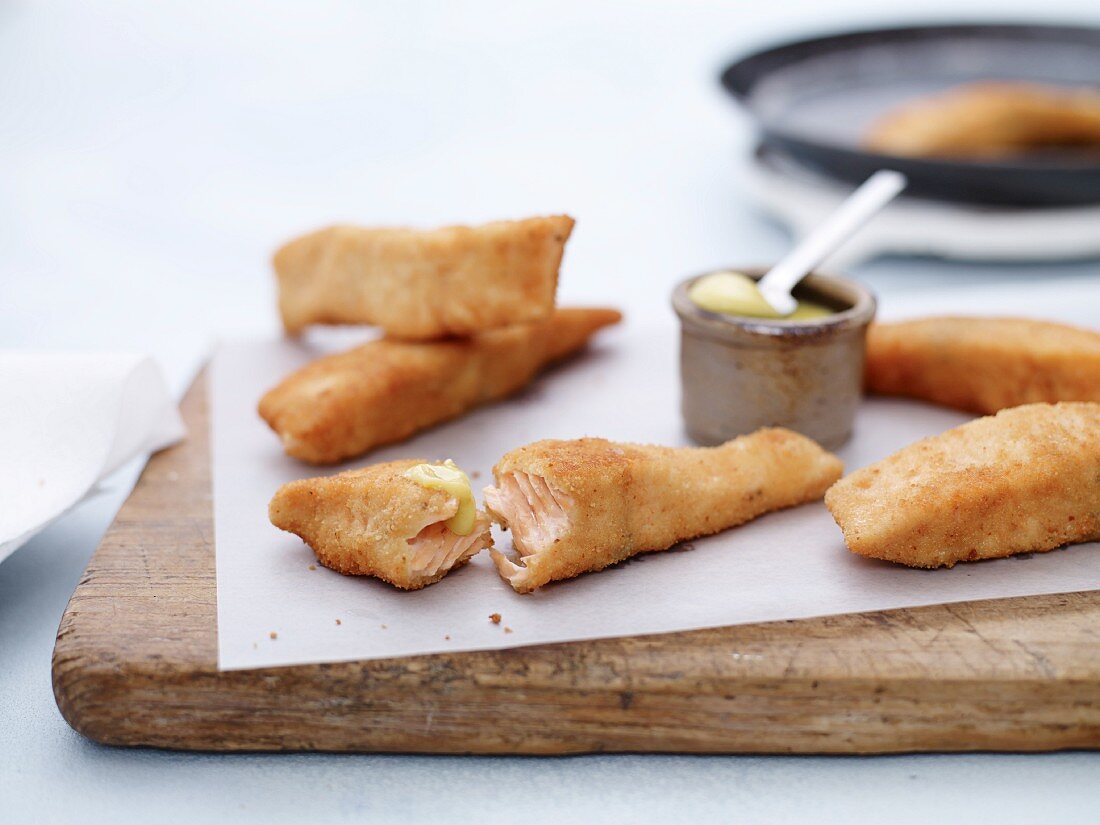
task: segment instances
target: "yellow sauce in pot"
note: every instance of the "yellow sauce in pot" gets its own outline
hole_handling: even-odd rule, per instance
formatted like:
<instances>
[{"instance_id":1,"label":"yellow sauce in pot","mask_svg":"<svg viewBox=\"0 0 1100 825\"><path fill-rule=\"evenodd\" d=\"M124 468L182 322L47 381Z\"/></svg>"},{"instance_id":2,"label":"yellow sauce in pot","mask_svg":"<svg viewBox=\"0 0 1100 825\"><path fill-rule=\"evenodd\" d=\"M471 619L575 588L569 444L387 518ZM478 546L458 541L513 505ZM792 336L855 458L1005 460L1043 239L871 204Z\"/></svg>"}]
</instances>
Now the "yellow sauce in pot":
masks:
<instances>
[{"instance_id":1,"label":"yellow sauce in pot","mask_svg":"<svg viewBox=\"0 0 1100 825\"><path fill-rule=\"evenodd\" d=\"M721 314L797 321L821 318L833 314L833 310L823 305L808 301L799 300L793 314L781 315L764 299L754 280L743 273L725 271L708 274L696 280L688 290L688 296L695 305L704 310Z\"/></svg>"}]
</instances>

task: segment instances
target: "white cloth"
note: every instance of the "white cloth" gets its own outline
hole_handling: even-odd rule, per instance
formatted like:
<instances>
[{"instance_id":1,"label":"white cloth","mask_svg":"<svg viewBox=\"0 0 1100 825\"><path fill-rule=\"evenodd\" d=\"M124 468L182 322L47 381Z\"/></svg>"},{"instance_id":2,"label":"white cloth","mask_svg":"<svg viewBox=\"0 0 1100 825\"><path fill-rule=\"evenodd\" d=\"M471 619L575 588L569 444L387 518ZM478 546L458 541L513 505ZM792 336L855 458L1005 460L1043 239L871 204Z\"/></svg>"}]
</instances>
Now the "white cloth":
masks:
<instances>
[{"instance_id":1,"label":"white cloth","mask_svg":"<svg viewBox=\"0 0 1100 825\"><path fill-rule=\"evenodd\" d=\"M131 459L174 444L186 433L174 400L156 363L150 358L132 354L36 353L0 350L0 562L49 523L81 501L96 484Z\"/></svg>"}]
</instances>

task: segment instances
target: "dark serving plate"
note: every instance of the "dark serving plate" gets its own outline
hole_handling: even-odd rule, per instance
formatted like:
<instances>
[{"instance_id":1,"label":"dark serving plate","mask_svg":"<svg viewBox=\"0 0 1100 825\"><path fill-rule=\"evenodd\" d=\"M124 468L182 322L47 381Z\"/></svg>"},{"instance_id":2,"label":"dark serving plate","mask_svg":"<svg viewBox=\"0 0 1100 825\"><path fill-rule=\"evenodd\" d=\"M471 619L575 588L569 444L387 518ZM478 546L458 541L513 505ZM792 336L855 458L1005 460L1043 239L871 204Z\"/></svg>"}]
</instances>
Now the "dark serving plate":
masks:
<instances>
[{"instance_id":1,"label":"dark serving plate","mask_svg":"<svg viewBox=\"0 0 1100 825\"><path fill-rule=\"evenodd\" d=\"M986 79L1020 80L1070 86L1100 86L1100 29L1068 26L966 24L921 26L851 32L793 42L759 51L740 59L722 71L721 82L757 122L764 143L779 149L807 167L855 184L881 168L894 168L909 176L909 194L954 201L1017 206L1063 206L1100 203L1100 156L1049 151L1040 155L987 162L905 158L866 151L859 145L860 137L875 118L904 101L962 83Z\"/></svg>"}]
</instances>

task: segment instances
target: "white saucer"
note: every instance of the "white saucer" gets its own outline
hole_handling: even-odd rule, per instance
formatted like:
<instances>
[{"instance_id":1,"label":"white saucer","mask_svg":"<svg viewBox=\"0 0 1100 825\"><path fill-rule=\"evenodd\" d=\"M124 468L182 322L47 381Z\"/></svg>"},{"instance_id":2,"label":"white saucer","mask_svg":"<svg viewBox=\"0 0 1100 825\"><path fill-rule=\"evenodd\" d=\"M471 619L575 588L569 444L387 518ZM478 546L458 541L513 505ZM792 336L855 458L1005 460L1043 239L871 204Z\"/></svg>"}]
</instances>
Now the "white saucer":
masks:
<instances>
[{"instance_id":1,"label":"white saucer","mask_svg":"<svg viewBox=\"0 0 1100 825\"><path fill-rule=\"evenodd\" d=\"M886 253L928 255L949 259L983 261L1062 261L1100 256L1100 206L1031 209L990 207L901 197L883 210L827 264L841 269ZM780 220L799 238L823 220L852 189L848 186L813 172L770 149L758 148L744 166L743 181L750 195L769 213Z\"/></svg>"}]
</instances>

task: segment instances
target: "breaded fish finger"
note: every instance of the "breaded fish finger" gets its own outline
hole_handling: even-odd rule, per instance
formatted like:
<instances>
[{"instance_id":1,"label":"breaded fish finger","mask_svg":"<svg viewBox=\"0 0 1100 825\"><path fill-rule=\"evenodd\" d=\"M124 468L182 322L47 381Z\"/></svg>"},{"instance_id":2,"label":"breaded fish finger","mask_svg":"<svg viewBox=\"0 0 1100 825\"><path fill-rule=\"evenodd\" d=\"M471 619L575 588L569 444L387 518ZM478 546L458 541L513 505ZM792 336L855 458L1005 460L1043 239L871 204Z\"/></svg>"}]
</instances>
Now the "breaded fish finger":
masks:
<instances>
[{"instance_id":1,"label":"breaded fish finger","mask_svg":"<svg viewBox=\"0 0 1100 825\"><path fill-rule=\"evenodd\" d=\"M430 230L333 226L293 240L278 250L273 261L279 287L279 306L286 332L294 335L309 324L372 324L382 327L390 337L417 340L469 335L496 327L545 319L552 313L561 257L575 221L563 215Z\"/></svg>"},{"instance_id":2,"label":"breaded fish finger","mask_svg":"<svg viewBox=\"0 0 1100 825\"><path fill-rule=\"evenodd\" d=\"M382 445L402 440L427 427L454 418L475 407L513 394L528 384L541 369L580 350L595 332L622 319L615 309L557 309L549 320L493 330L471 338L429 343L404 342L385 339L368 343L345 353L324 357L291 374L261 399L258 412L282 440L287 454L312 463L336 463Z\"/></svg>"},{"instance_id":3,"label":"breaded fish finger","mask_svg":"<svg viewBox=\"0 0 1100 825\"><path fill-rule=\"evenodd\" d=\"M931 317L902 322L871 325L867 336L865 382L868 392L916 398L977 413L989 414L1005 408L1033 402L1100 401L1100 333L1057 323L1013 318Z\"/></svg>"},{"instance_id":4,"label":"breaded fish finger","mask_svg":"<svg viewBox=\"0 0 1100 825\"><path fill-rule=\"evenodd\" d=\"M913 100L887 113L870 127L864 141L864 146L872 151L911 157L994 158L1018 155L1037 148L1100 145L1100 92L1086 88L1070 88L1019 82L980 82L957 87L942 93Z\"/></svg>"},{"instance_id":5,"label":"breaded fish finger","mask_svg":"<svg viewBox=\"0 0 1100 825\"><path fill-rule=\"evenodd\" d=\"M483 491L489 516L510 530L517 557L514 561L497 550L490 551L499 572L518 592L526 593L549 582L599 570L641 552L664 550L683 540L719 532L771 511L818 499L842 473L841 461L804 436L779 428L761 430L712 448L676 448L616 443L597 438L562 441L539 441L506 454L493 469L496 485Z\"/></svg>"},{"instance_id":6,"label":"breaded fish finger","mask_svg":"<svg viewBox=\"0 0 1100 825\"><path fill-rule=\"evenodd\" d=\"M432 584L492 544L489 519L474 506L467 479L454 489L432 488L415 479L433 472L432 465L417 460L400 460L330 476L298 480L282 486L269 503L269 519L274 526L299 536L312 548L321 564L346 575L372 575L402 589L413 590ZM449 463L436 471L445 476L463 475Z\"/></svg>"},{"instance_id":7,"label":"breaded fish finger","mask_svg":"<svg viewBox=\"0 0 1100 825\"><path fill-rule=\"evenodd\" d=\"M1090 403L1031 404L1005 410L911 445L878 462L846 476L829 490L824 498L852 553L917 567L953 566L956 562L1003 557L1018 553L1047 551L1065 544L1100 539L1100 404Z\"/></svg>"}]
</instances>

